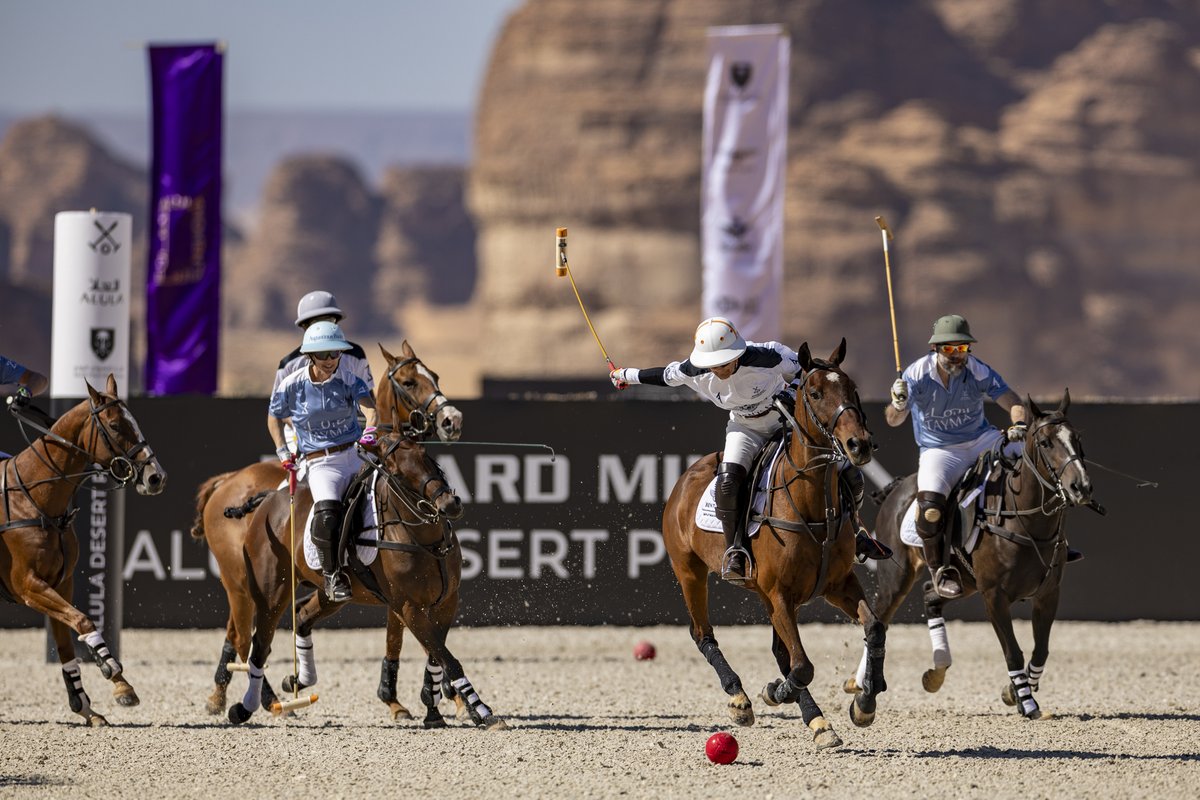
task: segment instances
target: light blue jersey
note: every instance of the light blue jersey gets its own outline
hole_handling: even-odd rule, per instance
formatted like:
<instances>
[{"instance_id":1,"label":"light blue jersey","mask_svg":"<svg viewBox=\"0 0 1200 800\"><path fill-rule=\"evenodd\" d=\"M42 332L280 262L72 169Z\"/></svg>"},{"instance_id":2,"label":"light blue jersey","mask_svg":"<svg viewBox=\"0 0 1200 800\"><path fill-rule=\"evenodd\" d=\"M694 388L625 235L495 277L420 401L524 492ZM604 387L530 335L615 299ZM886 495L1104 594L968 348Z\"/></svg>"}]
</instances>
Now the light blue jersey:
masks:
<instances>
[{"instance_id":1,"label":"light blue jersey","mask_svg":"<svg viewBox=\"0 0 1200 800\"><path fill-rule=\"evenodd\" d=\"M24 366L3 356L0 356L0 385L9 384L16 384L22 376L27 370Z\"/></svg>"},{"instance_id":2,"label":"light blue jersey","mask_svg":"<svg viewBox=\"0 0 1200 800\"><path fill-rule=\"evenodd\" d=\"M356 441L362 433L357 417L358 400L371 396L371 390L362 379L354 374L350 366L341 362L330 379L319 384L312 382L307 364L287 375L272 394L269 409L270 416L282 419L290 417L297 434L299 453L307 453Z\"/></svg>"},{"instance_id":3,"label":"light blue jersey","mask_svg":"<svg viewBox=\"0 0 1200 800\"><path fill-rule=\"evenodd\" d=\"M914 434L917 444L922 448L941 447L973 441L985 432L994 428L984 415L984 402L987 397L994 401L1009 391L1008 385L992 368L972 355L968 355L963 371L951 378L948 386L943 386L937 371L936 353L931 353L912 364L904 371L903 378L908 386Z\"/></svg>"}]
</instances>

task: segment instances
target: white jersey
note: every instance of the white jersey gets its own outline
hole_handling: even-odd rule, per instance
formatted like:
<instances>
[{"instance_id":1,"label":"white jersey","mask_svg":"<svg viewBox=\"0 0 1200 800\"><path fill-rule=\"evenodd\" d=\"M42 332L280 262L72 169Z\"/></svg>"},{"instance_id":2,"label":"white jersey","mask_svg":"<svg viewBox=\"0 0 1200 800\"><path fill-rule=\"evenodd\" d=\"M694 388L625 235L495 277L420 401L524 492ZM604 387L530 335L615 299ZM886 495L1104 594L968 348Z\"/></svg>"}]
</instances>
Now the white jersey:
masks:
<instances>
[{"instance_id":1,"label":"white jersey","mask_svg":"<svg viewBox=\"0 0 1200 800\"><path fill-rule=\"evenodd\" d=\"M687 386L719 407L729 411L731 416L752 417L759 416L771 408L774 397L790 385L801 371L797 353L785 345L773 341L764 343L748 343L735 371L728 379L722 380L709 370L696 367L689 361L673 362L663 369L662 380L667 386Z\"/></svg>"}]
</instances>

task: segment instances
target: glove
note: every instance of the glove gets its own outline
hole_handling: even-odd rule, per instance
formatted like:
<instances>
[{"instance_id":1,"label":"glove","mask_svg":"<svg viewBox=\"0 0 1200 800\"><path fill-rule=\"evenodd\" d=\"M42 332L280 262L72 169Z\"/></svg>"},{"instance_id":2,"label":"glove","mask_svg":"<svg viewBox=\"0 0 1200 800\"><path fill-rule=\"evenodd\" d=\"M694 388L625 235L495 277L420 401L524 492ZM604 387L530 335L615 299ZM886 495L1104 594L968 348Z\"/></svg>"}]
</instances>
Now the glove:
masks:
<instances>
[{"instance_id":1,"label":"glove","mask_svg":"<svg viewBox=\"0 0 1200 800\"><path fill-rule=\"evenodd\" d=\"M358 444L364 447L374 447L377 443L377 430L376 426L368 426L363 432L358 441Z\"/></svg>"},{"instance_id":2,"label":"glove","mask_svg":"<svg viewBox=\"0 0 1200 800\"><path fill-rule=\"evenodd\" d=\"M10 400L10 405L16 408L24 408L30 404L32 396L27 386L19 385L15 393Z\"/></svg>"},{"instance_id":3,"label":"glove","mask_svg":"<svg viewBox=\"0 0 1200 800\"><path fill-rule=\"evenodd\" d=\"M295 470L295 457L286 444L278 446L276 454L280 461L286 469Z\"/></svg>"},{"instance_id":4,"label":"glove","mask_svg":"<svg viewBox=\"0 0 1200 800\"><path fill-rule=\"evenodd\" d=\"M1009 442L1019 442L1024 440L1027 430L1027 424L1024 422L1018 422L1012 424L1007 430L1006 436Z\"/></svg>"},{"instance_id":5,"label":"glove","mask_svg":"<svg viewBox=\"0 0 1200 800\"><path fill-rule=\"evenodd\" d=\"M907 384L903 378L897 378L893 384L890 391L892 407L899 411L903 411L907 408L909 401L909 392Z\"/></svg>"},{"instance_id":6,"label":"glove","mask_svg":"<svg viewBox=\"0 0 1200 800\"><path fill-rule=\"evenodd\" d=\"M630 385L626 373L630 371L625 368L618 368L610 371L610 379L614 386L619 390L624 390Z\"/></svg>"}]
</instances>

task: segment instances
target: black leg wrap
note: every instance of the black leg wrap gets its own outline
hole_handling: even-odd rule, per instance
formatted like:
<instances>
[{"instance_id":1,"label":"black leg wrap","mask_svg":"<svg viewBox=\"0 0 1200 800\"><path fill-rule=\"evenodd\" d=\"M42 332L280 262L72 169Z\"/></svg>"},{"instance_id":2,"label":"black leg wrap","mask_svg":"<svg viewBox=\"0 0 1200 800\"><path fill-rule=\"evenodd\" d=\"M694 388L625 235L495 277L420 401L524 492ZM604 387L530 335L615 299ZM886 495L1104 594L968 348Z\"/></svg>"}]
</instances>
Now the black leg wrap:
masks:
<instances>
[{"instance_id":1,"label":"black leg wrap","mask_svg":"<svg viewBox=\"0 0 1200 800\"><path fill-rule=\"evenodd\" d=\"M696 645L709 663L717 673L723 689L729 695L735 695L743 691L740 679L728 664L720 650L714 636L704 636Z\"/></svg>"},{"instance_id":2,"label":"black leg wrap","mask_svg":"<svg viewBox=\"0 0 1200 800\"><path fill-rule=\"evenodd\" d=\"M868 663L864 681L865 685L861 688L864 694L873 697L885 691L887 687L883 671L885 656L886 626L882 622L876 621L867 626L866 634L864 638Z\"/></svg>"},{"instance_id":3,"label":"black leg wrap","mask_svg":"<svg viewBox=\"0 0 1200 800\"><path fill-rule=\"evenodd\" d=\"M217 686L225 687L230 683L232 676L231 672L227 668L228 664L236 659L236 651L231 642L227 639L224 643L219 661L214 677L214 681Z\"/></svg>"},{"instance_id":4,"label":"black leg wrap","mask_svg":"<svg viewBox=\"0 0 1200 800\"><path fill-rule=\"evenodd\" d=\"M263 708L270 709L275 703L279 702L279 697L264 674L262 683L261 702Z\"/></svg>"},{"instance_id":5,"label":"black leg wrap","mask_svg":"<svg viewBox=\"0 0 1200 800\"><path fill-rule=\"evenodd\" d=\"M814 665L810 662L802 666L792 669L787 676L788 681L798 687L806 687L812 682L815 672Z\"/></svg>"},{"instance_id":6,"label":"black leg wrap","mask_svg":"<svg viewBox=\"0 0 1200 800\"><path fill-rule=\"evenodd\" d=\"M802 718L807 726L814 719L823 715L819 707L816 703L807 687L799 687L798 697L795 699L800 709Z\"/></svg>"},{"instance_id":7,"label":"black leg wrap","mask_svg":"<svg viewBox=\"0 0 1200 800\"><path fill-rule=\"evenodd\" d=\"M398 668L398 660L390 660L385 657L382 661L380 682L377 691L377 695L380 700L387 703L396 701L396 687Z\"/></svg>"},{"instance_id":8,"label":"black leg wrap","mask_svg":"<svg viewBox=\"0 0 1200 800\"><path fill-rule=\"evenodd\" d=\"M447 726L444 720L437 708L441 693L441 675L434 675L431 669L436 669L440 674L441 668L431 664L427 664L423 675L423 687L420 695L422 703L426 706L426 715L422 725L426 728L438 728Z\"/></svg>"},{"instance_id":9,"label":"black leg wrap","mask_svg":"<svg viewBox=\"0 0 1200 800\"><path fill-rule=\"evenodd\" d=\"M83 688L80 670L77 663L72 663L70 667L65 666L61 669L68 696L69 706L74 713L80 714L84 713L85 709L90 709L90 700Z\"/></svg>"}]
</instances>

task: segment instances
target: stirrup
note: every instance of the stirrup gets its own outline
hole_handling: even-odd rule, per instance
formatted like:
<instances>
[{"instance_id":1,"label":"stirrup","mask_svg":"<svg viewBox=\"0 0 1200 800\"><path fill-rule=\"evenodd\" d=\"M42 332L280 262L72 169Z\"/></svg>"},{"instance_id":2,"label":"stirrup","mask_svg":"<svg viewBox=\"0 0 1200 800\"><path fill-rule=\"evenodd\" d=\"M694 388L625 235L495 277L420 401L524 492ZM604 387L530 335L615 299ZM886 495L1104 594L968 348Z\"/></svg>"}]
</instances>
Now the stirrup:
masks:
<instances>
[{"instance_id":1,"label":"stirrup","mask_svg":"<svg viewBox=\"0 0 1200 800\"><path fill-rule=\"evenodd\" d=\"M864 528L859 528L856 534L856 549L855 562L862 564L869 560L888 560L894 555L891 548L869 535Z\"/></svg>"},{"instance_id":2,"label":"stirrup","mask_svg":"<svg viewBox=\"0 0 1200 800\"><path fill-rule=\"evenodd\" d=\"M934 589L939 596L946 599L955 599L962 596L963 590L960 576L956 567L950 565L946 565L938 568L934 574ZM943 586L948 581L953 581L954 585L953 589Z\"/></svg>"},{"instance_id":3,"label":"stirrup","mask_svg":"<svg viewBox=\"0 0 1200 800\"><path fill-rule=\"evenodd\" d=\"M348 601L352 595L352 591L348 580L340 569L339 570L332 573L324 573L325 593L329 600L336 603L342 603Z\"/></svg>"},{"instance_id":4,"label":"stirrup","mask_svg":"<svg viewBox=\"0 0 1200 800\"><path fill-rule=\"evenodd\" d=\"M720 575L721 579L738 586L743 585L753 577L753 564L749 552L744 548L734 545L726 550L722 557ZM740 573L733 570L733 560L738 556L742 557L744 571Z\"/></svg>"}]
</instances>

